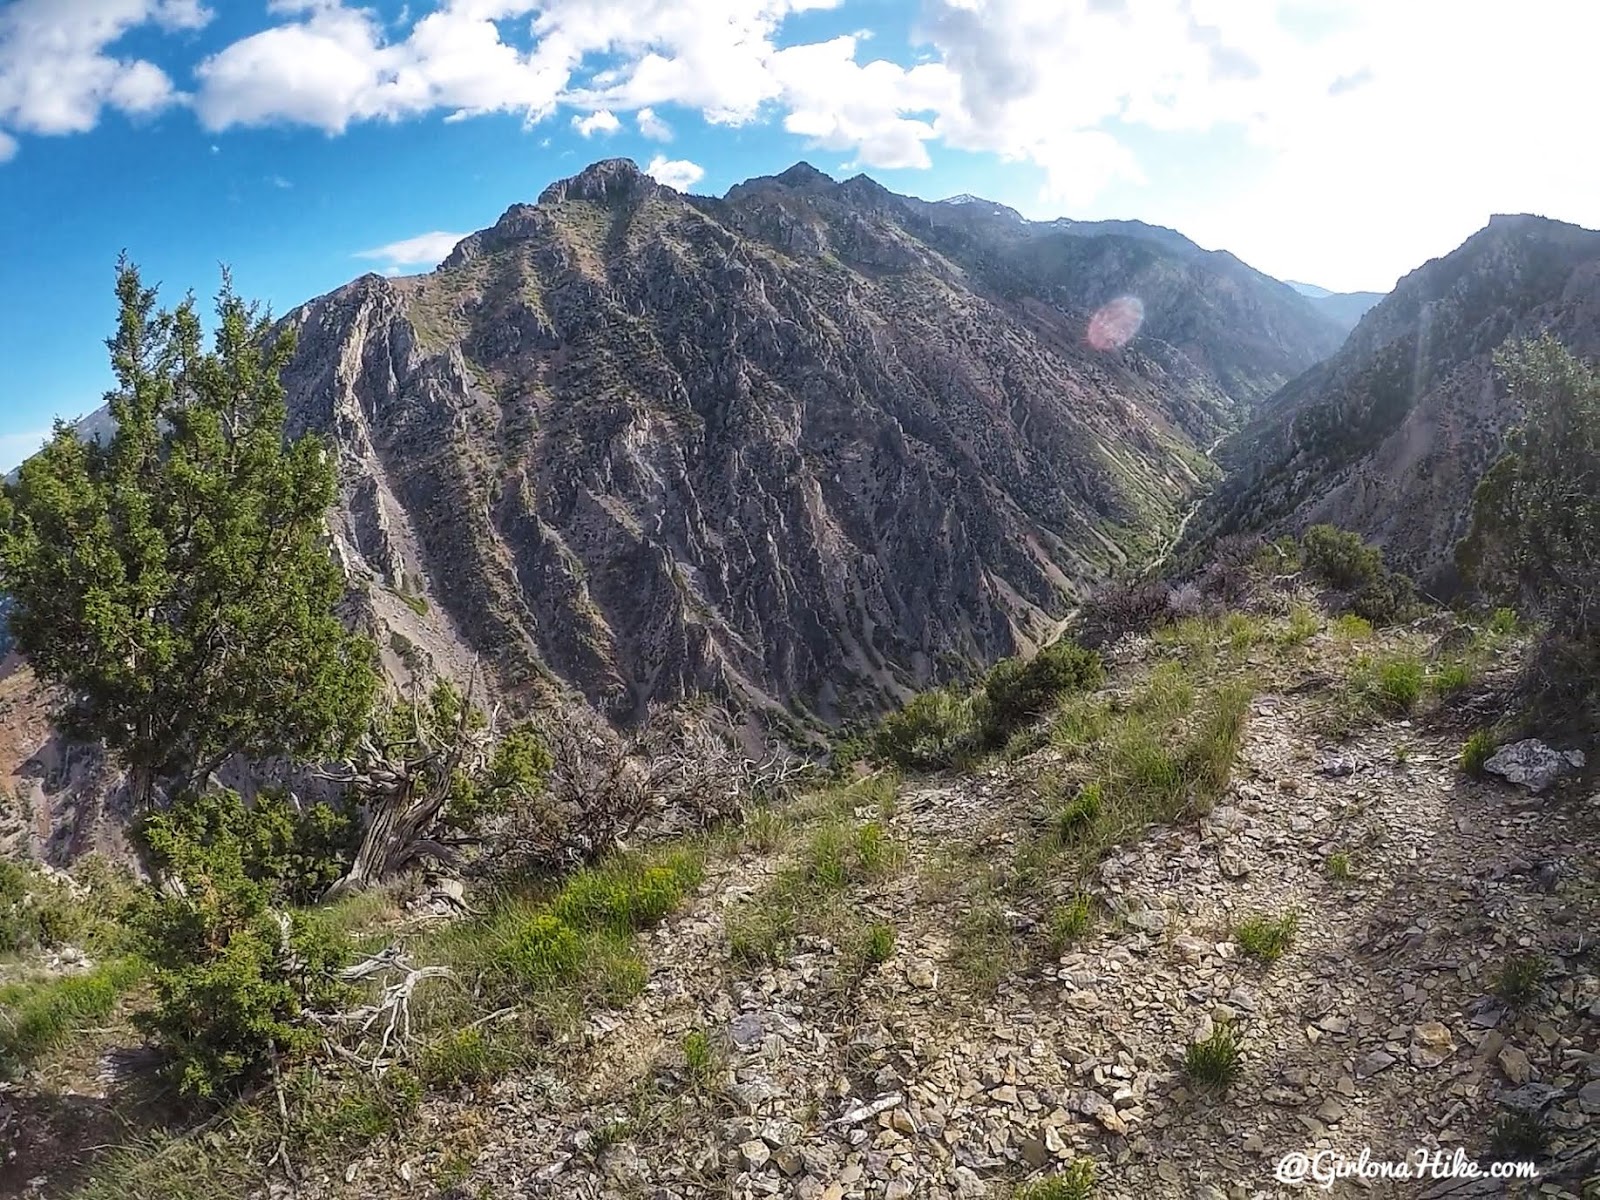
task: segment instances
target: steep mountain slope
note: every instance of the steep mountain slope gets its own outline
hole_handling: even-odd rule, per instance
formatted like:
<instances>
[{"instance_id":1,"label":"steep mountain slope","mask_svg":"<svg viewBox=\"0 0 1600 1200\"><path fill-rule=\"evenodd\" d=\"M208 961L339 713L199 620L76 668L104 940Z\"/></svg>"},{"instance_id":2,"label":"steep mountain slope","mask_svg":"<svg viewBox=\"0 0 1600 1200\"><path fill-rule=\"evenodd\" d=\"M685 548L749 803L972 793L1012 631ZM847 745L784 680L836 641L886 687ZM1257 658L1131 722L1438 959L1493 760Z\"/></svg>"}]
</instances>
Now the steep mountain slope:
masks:
<instances>
[{"instance_id":1,"label":"steep mountain slope","mask_svg":"<svg viewBox=\"0 0 1600 1200\"><path fill-rule=\"evenodd\" d=\"M1508 339L1551 330L1579 355L1600 353L1600 233L1534 216L1498 216L1454 252L1416 270L1362 320L1340 352L1286 386L1219 453L1231 472L1191 526L1193 540L1248 528L1275 533L1326 520L1354 529L1385 546L1395 563L1441 589L1453 586L1450 551L1465 531L1473 488L1517 415L1493 377L1491 354Z\"/></svg>"},{"instance_id":2,"label":"steep mountain slope","mask_svg":"<svg viewBox=\"0 0 1600 1200\"><path fill-rule=\"evenodd\" d=\"M1336 293L1314 285L1289 281L1288 286L1307 297L1320 312L1347 330L1353 329L1363 316L1384 298L1384 293L1368 292Z\"/></svg>"},{"instance_id":3,"label":"steep mountain slope","mask_svg":"<svg viewBox=\"0 0 1600 1200\"><path fill-rule=\"evenodd\" d=\"M355 575L373 580L372 601L420 623L407 644L469 646L514 679L552 673L619 715L703 690L831 718L877 707L913 687L987 662L1045 636L1092 581L1159 546L1211 469L1200 452L1248 402L1332 349L1339 335L1290 290L1224 255L1177 255L1148 240L1067 235L970 205L931 205L894 196L863 176L838 184L805 165L734 188L724 200L681 196L615 159L593 166L464 241L435 273L403 280L367 276L288 315L301 343L287 378L295 426L330 433L341 455L345 488L338 540ZM1129 292L1144 301L1144 331L1126 347L1085 341L1091 311Z\"/></svg>"}]
</instances>

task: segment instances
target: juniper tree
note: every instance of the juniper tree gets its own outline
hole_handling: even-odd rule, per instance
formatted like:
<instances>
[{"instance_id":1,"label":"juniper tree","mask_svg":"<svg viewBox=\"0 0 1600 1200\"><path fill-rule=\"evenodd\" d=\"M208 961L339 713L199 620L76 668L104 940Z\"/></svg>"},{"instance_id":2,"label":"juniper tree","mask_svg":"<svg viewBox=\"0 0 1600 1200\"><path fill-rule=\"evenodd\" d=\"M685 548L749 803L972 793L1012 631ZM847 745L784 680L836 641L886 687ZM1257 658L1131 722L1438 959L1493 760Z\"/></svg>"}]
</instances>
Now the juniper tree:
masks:
<instances>
[{"instance_id":1,"label":"juniper tree","mask_svg":"<svg viewBox=\"0 0 1600 1200\"><path fill-rule=\"evenodd\" d=\"M1546 627L1530 681L1553 715L1570 719L1588 711L1600 687L1600 466L1600 371L1576 358L1548 333L1538 339L1508 345L1495 358L1511 397L1522 408L1522 420L1506 437L1504 453L1482 478L1474 496L1471 531L1457 549L1456 558L1463 575L1486 600L1513 605Z\"/></svg>"},{"instance_id":2,"label":"juniper tree","mask_svg":"<svg viewBox=\"0 0 1600 1200\"><path fill-rule=\"evenodd\" d=\"M115 431L100 441L84 440L66 422L0 495L0 588L12 598L11 630L40 678L62 686L67 698L60 720L73 736L103 741L130 771L140 804L149 805L164 785L175 792L198 784L233 754L313 760L343 748L363 725L376 688L371 644L347 632L334 613L344 584L327 544L325 518L336 491L333 464L315 437L285 441L286 404L280 374L294 350L292 333L274 330L265 312L237 296L226 273L216 301L214 348L207 350L192 296L172 310L157 310L157 293L124 258L117 272L118 327L107 343L118 386L105 397Z\"/></svg>"}]
</instances>

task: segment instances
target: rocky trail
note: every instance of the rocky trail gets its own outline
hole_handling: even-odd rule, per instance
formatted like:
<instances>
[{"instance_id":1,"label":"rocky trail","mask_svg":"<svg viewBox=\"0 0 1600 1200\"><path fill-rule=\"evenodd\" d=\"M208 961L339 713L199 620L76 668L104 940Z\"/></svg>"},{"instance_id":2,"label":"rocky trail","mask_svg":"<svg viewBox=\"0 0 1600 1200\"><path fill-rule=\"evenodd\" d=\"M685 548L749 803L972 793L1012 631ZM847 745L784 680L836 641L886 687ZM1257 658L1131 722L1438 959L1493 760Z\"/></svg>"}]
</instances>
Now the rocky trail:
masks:
<instances>
[{"instance_id":1,"label":"rocky trail","mask_svg":"<svg viewBox=\"0 0 1600 1200\"><path fill-rule=\"evenodd\" d=\"M968 894L950 881L1011 853L1030 830L1031 797L1006 769L904 783L887 824L906 855L900 869L847 897L862 915L895 928L893 955L847 980L839 946L805 937L779 966L752 968L730 961L726 927L781 867L781 853L716 862L691 908L650 934L651 983L631 1011L591 1015L567 1071L520 1077L424 1106L428 1148L380 1146L326 1187L335 1194L412 1194L406 1180L436 1176L442 1156L458 1164L452 1197L906 1197L991 1196L1081 1156L1096 1161L1099 1197L1248 1198L1315 1194L1320 1184L1280 1182L1275 1168L1289 1154L1414 1161L1418 1149L1477 1159L1504 1112L1534 1110L1551 1138L1545 1178L1508 1194L1600 1195L1600 961L1594 953L1600 866L1583 848L1600 836L1600 797L1575 784L1540 796L1458 770L1459 733L1385 722L1337 744L1320 734L1314 686L1257 696L1230 792L1205 818L1161 829L1101 860L1092 887L1104 916L1062 956L1014 954L992 989L973 985L953 964L971 948ZM1222 1021L1243 1032L1243 1077L1221 1096L1194 1087L1183 1072L1184 1049ZM1330 1195L1499 1195L1503 1183L1460 1178L1336 1180ZM1292 948L1269 966L1243 955L1231 931L1246 913L1298 914ZM1516 1012L1491 997L1504 963L1532 954L1546 964L1538 997ZM683 1039L703 1029L718 1055L702 1086L687 1087ZM1003 914L1015 942L1025 943L1042 916L1021 903ZM1345 855L1351 878L1330 877L1332 856Z\"/></svg>"}]
</instances>

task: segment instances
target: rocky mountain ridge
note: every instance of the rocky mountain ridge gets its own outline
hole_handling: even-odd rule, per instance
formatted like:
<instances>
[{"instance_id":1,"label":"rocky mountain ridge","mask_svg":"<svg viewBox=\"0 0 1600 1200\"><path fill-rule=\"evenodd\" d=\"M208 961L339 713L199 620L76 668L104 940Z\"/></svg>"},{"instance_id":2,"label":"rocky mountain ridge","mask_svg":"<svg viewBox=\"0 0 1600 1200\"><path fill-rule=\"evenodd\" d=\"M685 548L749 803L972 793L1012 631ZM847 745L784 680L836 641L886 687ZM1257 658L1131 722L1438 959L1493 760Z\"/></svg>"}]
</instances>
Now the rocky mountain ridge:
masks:
<instances>
[{"instance_id":1,"label":"rocky mountain ridge","mask_svg":"<svg viewBox=\"0 0 1600 1200\"><path fill-rule=\"evenodd\" d=\"M463 241L434 273L400 280L368 275L287 315L301 345L286 378L295 428L329 435L343 464L339 546L378 618L419 654L485 655L515 686L542 678L566 682L620 718L703 691L825 722L870 713L933 681L970 671L1047 638L1086 588L1155 552L1213 473L1202 451L1254 401L1338 346L1339 332L1301 297L1231 257L1113 232L1091 236L1013 220L982 205L929 203L893 194L863 175L839 183L805 164L736 186L722 199L679 195L620 159L596 164ZM1088 336L1091 318L1113 306L1123 323L1097 348Z\"/></svg>"},{"instance_id":2,"label":"rocky mountain ridge","mask_svg":"<svg viewBox=\"0 0 1600 1200\"><path fill-rule=\"evenodd\" d=\"M1600 352L1600 233L1536 216L1498 216L1454 252L1417 268L1362 319L1338 353L1285 386L1218 453L1228 475L1189 528L1191 545L1222 533L1251 530L1274 534L1325 521L1349 528L1384 546L1393 563L1441 591L1455 586L1451 550L1467 529L1472 489L1499 452L1504 433L1518 415L1493 375L1492 355L1509 340L1549 331L1584 358Z\"/></svg>"},{"instance_id":3,"label":"rocky mountain ridge","mask_svg":"<svg viewBox=\"0 0 1600 1200\"><path fill-rule=\"evenodd\" d=\"M1364 291L1347 293L1336 293L1318 286L1290 281L1287 285L1309 298L1319 310L1348 330L1353 328L1367 312L1384 298L1384 293Z\"/></svg>"}]
</instances>

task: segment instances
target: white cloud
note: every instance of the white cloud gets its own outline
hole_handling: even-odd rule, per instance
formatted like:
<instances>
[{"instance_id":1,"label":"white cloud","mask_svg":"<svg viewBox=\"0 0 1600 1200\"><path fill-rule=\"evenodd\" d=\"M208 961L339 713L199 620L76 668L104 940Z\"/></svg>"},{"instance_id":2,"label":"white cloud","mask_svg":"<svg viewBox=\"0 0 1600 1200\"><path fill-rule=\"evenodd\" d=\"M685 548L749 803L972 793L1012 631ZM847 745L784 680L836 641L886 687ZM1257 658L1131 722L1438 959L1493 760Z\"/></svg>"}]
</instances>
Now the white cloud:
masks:
<instances>
[{"instance_id":1,"label":"white cloud","mask_svg":"<svg viewBox=\"0 0 1600 1200\"><path fill-rule=\"evenodd\" d=\"M574 130L587 140L597 134L610 135L620 131L621 125L619 119L610 110L602 109L585 116L574 116L571 123Z\"/></svg>"},{"instance_id":2,"label":"white cloud","mask_svg":"<svg viewBox=\"0 0 1600 1200\"><path fill-rule=\"evenodd\" d=\"M656 155L645 168L645 173L660 183L680 191L686 191L694 186L705 174L704 168L694 162L686 160L668 160L662 155Z\"/></svg>"},{"instance_id":3,"label":"white cloud","mask_svg":"<svg viewBox=\"0 0 1600 1200\"><path fill-rule=\"evenodd\" d=\"M18 147L16 140L4 131L0 129L0 164L9 161L16 154Z\"/></svg>"},{"instance_id":4,"label":"white cloud","mask_svg":"<svg viewBox=\"0 0 1600 1200\"><path fill-rule=\"evenodd\" d=\"M357 252L353 257L380 262L385 273L395 274L406 268L431 268L438 265L466 235L461 233L434 231L371 249Z\"/></svg>"},{"instance_id":5,"label":"white cloud","mask_svg":"<svg viewBox=\"0 0 1600 1200\"><path fill-rule=\"evenodd\" d=\"M994 190L1034 215L1133 215L1175 226L1210 245L1226 245L1265 269L1337 287L1367 286L1456 243L1494 211L1530 209L1600 225L1600 161L1572 150L1588 139L1590 48L1600 40L1600 6L1563 0L1406 0L924 0L916 22L815 42L796 37L798 11L837 7L841 0L431 0L385 22L362 0L269 0L265 28L219 49L194 67L195 96L182 97L162 67L118 52L126 32L160 28L175 47L210 14L195 0L0 0L0 160L16 152L15 135L90 130L108 108L139 115L188 101L207 130L284 122L340 133L354 123L508 112L541 122L564 108L578 132L592 137L635 125L644 137L667 142L675 106L715 124L771 123L861 168L927 168L939 146L1028 166L1039 181L1030 200L1003 174ZM674 187L699 182L700 167L657 156ZM868 49L904 41L912 53L895 62Z\"/></svg>"},{"instance_id":6,"label":"white cloud","mask_svg":"<svg viewBox=\"0 0 1600 1200\"><path fill-rule=\"evenodd\" d=\"M637 111L636 120L640 133L649 139L665 142L673 139L673 130L663 119L658 116L652 107L647 106Z\"/></svg>"},{"instance_id":7,"label":"white cloud","mask_svg":"<svg viewBox=\"0 0 1600 1200\"><path fill-rule=\"evenodd\" d=\"M153 23L165 31L193 30L205 24L211 14L194 0L74 0L69 6L58 0L13 0L0 8L0 124L12 132L51 135L82 133L94 129L107 107L133 115L151 114L176 102L179 98L167 73L149 61L115 56L114 46L130 31ZM8 135L5 141L15 153L15 140Z\"/></svg>"},{"instance_id":8,"label":"white cloud","mask_svg":"<svg viewBox=\"0 0 1600 1200\"><path fill-rule=\"evenodd\" d=\"M404 118L442 109L457 119L489 112L523 111L533 119L549 113L568 81L578 55L561 39L545 38L526 52L503 41L496 20L532 10L532 4L455 0L415 22L404 41L392 42L370 11L345 8L338 0L298 0L292 7L298 18L243 39L202 62L196 70L202 86L195 105L204 126L215 131L235 125L306 124L339 134L353 121Z\"/></svg>"}]
</instances>

